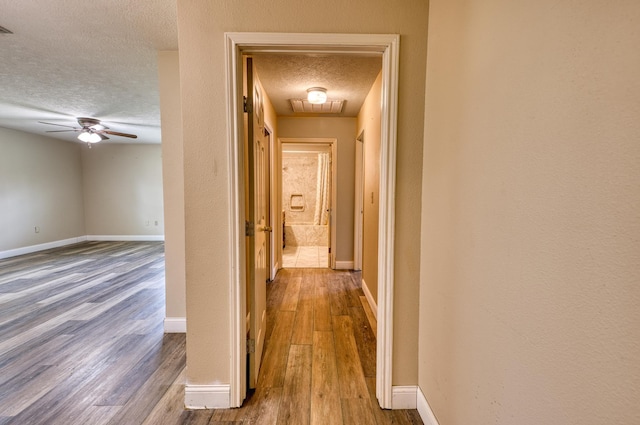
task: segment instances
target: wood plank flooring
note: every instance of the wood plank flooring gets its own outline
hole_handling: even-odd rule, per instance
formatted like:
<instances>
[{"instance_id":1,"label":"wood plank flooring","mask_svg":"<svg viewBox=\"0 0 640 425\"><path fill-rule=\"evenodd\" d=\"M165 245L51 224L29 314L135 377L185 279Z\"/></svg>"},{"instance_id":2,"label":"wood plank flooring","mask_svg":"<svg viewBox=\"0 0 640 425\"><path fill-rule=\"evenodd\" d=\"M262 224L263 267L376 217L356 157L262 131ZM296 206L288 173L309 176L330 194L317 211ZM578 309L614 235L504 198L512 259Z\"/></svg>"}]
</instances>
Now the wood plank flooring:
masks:
<instances>
[{"instance_id":1,"label":"wood plank flooring","mask_svg":"<svg viewBox=\"0 0 640 425\"><path fill-rule=\"evenodd\" d=\"M164 302L164 269L163 244L155 242L89 242L0 261L0 424L129 424L133 425L228 424L422 424L417 410L380 410L375 399L375 321L362 292L357 273L324 269L282 269L267 289L267 329L263 361L256 390L252 391L240 409L185 410L183 406L185 374L185 336L181 334L163 334Z\"/></svg>"},{"instance_id":2,"label":"wood plank flooring","mask_svg":"<svg viewBox=\"0 0 640 425\"><path fill-rule=\"evenodd\" d=\"M375 396L375 324L366 300L361 289L359 273L326 269L282 269L267 288L267 330L263 362L256 389L241 408L210 411L182 411L179 417L172 413L167 414L167 405L179 405L181 394L170 395L149 418L151 424L164 413L166 417L177 417L166 425L191 424L264 424L327 425L340 424L361 425L378 424L423 424L416 410L384 410L379 408Z\"/></svg>"},{"instance_id":3,"label":"wood plank flooring","mask_svg":"<svg viewBox=\"0 0 640 425\"><path fill-rule=\"evenodd\" d=\"M164 301L164 246L162 242L89 242L12 258L0 261L0 424L141 424L178 377L185 365L185 336L178 334L163 335Z\"/></svg>"}]
</instances>

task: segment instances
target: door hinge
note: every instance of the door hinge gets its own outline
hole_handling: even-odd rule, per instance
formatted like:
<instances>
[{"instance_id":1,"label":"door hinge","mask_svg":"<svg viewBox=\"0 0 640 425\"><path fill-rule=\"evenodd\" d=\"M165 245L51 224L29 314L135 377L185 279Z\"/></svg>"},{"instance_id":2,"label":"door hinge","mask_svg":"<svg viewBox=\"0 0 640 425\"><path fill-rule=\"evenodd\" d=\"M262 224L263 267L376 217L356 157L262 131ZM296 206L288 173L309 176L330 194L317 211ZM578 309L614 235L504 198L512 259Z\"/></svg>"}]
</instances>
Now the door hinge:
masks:
<instances>
[{"instance_id":1,"label":"door hinge","mask_svg":"<svg viewBox=\"0 0 640 425\"><path fill-rule=\"evenodd\" d=\"M243 109L245 113L249 112L249 109L248 100L246 96L243 96Z\"/></svg>"},{"instance_id":2,"label":"door hinge","mask_svg":"<svg viewBox=\"0 0 640 425\"><path fill-rule=\"evenodd\" d=\"M246 344L247 353L250 354L255 353L255 340L253 339L248 339L246 340L247 346Z\"/></svg>"},{"instance_id":3,"label":"door hinge","mask_svg":"<svg viewBox=\"0 0 640 425\"><path fill-rule=\"evenodd\" d=\"M245 221L245 236L254 236L255 234L255 226L253 222Z\"/></svg>"}]
</instances>

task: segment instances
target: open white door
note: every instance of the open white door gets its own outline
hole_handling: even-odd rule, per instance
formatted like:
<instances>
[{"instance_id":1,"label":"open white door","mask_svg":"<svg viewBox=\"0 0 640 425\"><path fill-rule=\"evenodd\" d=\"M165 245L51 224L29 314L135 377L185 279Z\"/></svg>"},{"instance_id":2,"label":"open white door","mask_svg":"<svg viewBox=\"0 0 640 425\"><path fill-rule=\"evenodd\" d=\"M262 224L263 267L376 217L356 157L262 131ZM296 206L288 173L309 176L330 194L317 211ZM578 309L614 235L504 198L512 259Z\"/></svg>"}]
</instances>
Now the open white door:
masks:
<instances>
[{"instance_id":1,"label":"open white door","mask_svg":"<svg viewBox=\"0 0 640 425\"><path fill-rule=\"evenodd\" d=\"M247 265L247 271L249 302L249 328L247 345L249 356L249 371L248 380L249 388L255 388L259 373L266 329L266 284L268 277L268 233L272 231L268 223L268 145L264 130L262 96L261 88L256 78L251 58L247 58L246 66L247 86L247 158L248 186L247 207L247 236L248 240Z\"/></svg>"}]
</instances>

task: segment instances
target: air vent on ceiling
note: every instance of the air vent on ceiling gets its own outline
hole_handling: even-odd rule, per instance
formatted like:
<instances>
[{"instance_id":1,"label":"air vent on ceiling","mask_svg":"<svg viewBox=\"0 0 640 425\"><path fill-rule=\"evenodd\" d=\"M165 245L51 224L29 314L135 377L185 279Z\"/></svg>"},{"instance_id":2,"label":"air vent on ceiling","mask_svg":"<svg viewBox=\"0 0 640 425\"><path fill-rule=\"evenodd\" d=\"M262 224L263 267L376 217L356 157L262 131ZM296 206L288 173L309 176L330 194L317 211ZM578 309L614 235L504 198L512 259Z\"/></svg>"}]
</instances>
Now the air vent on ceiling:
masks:
<instances>
[{"instance_id":1,"label":"air vent on ceiling","mask_svg":"<svg viewBox=\"0 0 640 425\"><path fill-rule=\"evenodd\" d=\"M341 113L343 108L344 102L343 100L328 100L322 104L313 104L309 102L305 99L289 99L294 113L319 113L336 114Z\"/></svg>"},{"instance_id":2,"label":"air vent on ceiling","mask_svg":"<svg viewBox=\"0 0 640 425\"><path fill-rule=\"evenodd\" d=\"M8 29L1 26L0 27L0 34L13 34L12 31L8 30Z\"/></svg>"}]
</instances>

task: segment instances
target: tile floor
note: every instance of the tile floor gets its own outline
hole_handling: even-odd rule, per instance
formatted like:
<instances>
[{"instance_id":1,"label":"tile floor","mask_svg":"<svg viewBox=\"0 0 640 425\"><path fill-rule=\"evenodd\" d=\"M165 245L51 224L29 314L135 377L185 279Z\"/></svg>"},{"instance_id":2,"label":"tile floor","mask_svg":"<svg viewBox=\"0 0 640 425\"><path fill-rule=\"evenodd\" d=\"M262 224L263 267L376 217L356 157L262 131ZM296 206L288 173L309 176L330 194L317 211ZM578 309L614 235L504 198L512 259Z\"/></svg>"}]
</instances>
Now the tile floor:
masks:
<instances>
[{"instance_id":1,"label":"tile floor","mask_svg":"<svg viewBox=\"0 0 640 425\"><path fill-rule=\"evenodd\" d=\"M283 268L323 268L328 267L328 247L324 246L286 246L283 251Z\"/></svg>"}]
</instances>

